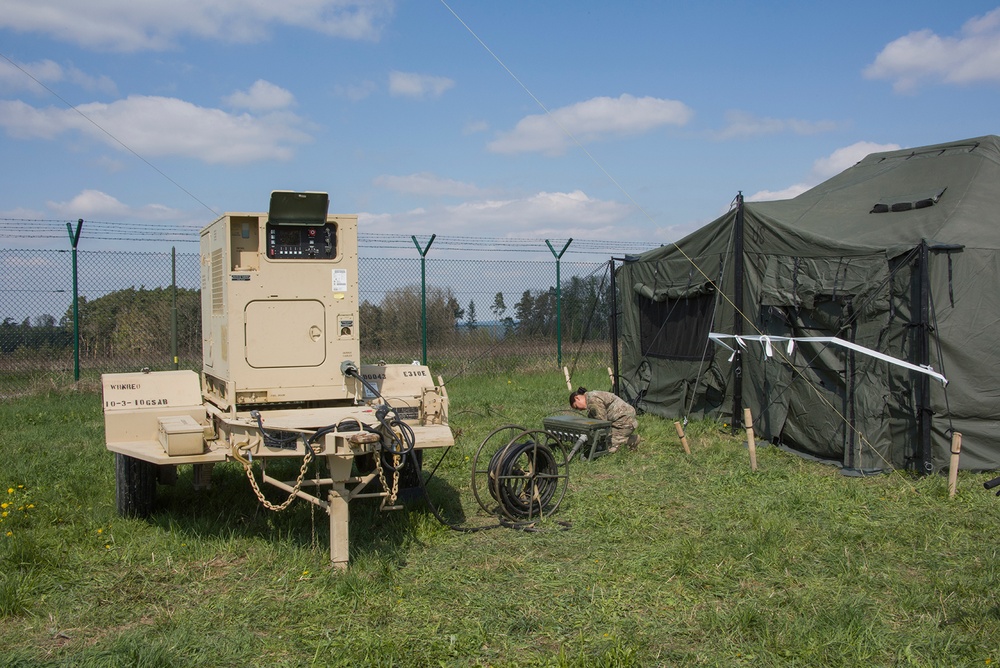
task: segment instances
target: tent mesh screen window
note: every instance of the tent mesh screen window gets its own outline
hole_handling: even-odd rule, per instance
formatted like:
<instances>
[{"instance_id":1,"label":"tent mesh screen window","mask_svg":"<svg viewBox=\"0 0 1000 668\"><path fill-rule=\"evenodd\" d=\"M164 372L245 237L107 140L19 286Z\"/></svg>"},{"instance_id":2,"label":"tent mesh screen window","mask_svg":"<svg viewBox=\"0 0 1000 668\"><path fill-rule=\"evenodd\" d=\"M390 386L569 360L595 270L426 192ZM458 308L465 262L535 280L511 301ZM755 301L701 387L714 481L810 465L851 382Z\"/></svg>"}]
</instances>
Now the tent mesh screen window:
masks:
<instances>
[{"instance_id":1,"label":"tent mesh screen window","mask_svg":"<svg viewBox=\"0 0 1000 668\"><path fill-rule=\"evenodd\" d=\"M707 342L711 327L714 300L713 295L707 294L694 297L656 301L642 297L638 297L640 328L640 342L643 356L681 360L701 360L706 357L708 349Z\"/></svg>"}]
</instances>

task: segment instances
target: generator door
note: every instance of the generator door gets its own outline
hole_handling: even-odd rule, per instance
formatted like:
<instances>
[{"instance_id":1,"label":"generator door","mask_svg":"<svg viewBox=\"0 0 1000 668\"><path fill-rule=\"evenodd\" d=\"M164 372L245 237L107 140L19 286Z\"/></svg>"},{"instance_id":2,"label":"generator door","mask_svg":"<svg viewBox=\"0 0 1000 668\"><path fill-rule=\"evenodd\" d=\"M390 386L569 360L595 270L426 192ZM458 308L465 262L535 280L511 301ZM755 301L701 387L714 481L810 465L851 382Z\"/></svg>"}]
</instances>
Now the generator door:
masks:
<instances>
[{"instance_id":1,"label":"generator door","mask_svg":"<svg viewBox=\"0 0 1000 668\"><path fill-rule=\"evenodd\" d=\"M322 302L315 300L255 300L247 303L245 310L245 354L247 363L253 368L313 367L322 365L326 358L326 334L325 309Z\"/></svg>"}]
</instances>

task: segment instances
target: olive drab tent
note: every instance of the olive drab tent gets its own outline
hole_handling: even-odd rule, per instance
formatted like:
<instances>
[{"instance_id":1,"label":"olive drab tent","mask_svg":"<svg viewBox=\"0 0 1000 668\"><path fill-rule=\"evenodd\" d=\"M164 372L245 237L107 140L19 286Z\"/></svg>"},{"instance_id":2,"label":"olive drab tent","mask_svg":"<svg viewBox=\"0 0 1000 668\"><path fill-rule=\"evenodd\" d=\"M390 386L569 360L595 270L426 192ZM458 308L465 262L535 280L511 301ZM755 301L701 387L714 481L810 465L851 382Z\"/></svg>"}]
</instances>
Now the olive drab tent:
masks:
<instances>
[{"instance_id":1,"label":"olive drab tent","mask_svg":"<svg viewBox=\"0 0 1000 668\"><path fill-rule=\"evenodd\" d=\"M790 200L745 203L739 195L728 213L677 242L627 259L618 269L620 360L616 360L619 391L647 412L671 418L708 416L742 423L743 408L751 409L756 436L804 455L838 463L847 473L907 469L926 473L948 467L953 433L962 433L960 468L974 470L1000 469L1000 137L989 136L951 143L873 154L838 175Z\"/></svg>"}]
</instances>

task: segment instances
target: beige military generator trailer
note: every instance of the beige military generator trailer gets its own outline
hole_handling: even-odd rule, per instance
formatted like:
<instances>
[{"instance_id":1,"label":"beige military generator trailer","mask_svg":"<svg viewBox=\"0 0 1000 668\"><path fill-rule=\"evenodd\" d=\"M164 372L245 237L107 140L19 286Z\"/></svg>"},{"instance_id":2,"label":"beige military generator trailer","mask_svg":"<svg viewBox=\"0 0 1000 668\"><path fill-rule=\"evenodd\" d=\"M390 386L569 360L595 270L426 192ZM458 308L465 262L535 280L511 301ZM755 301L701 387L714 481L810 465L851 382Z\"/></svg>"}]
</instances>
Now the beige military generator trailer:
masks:
<instances>
[{"instance_id":1,"label":"beige military generator trailer","mask_svg":"<svg viewBox=\"0 0 1000 668\"><path fill-rule=\"evenodd\" d=\"M365 497L380 498L384 509L395 509L402 471L419 467L421 450L454 445L448 422L448 396L439 378L436 384L427 367L419 364L360 364L357 234L356 215L330 215L327 193L274 191L268 213L227 213L202 230L200 251L203 346L202 374L184 370L105 374L102 378L107 448L115 453L116 497L119 514L140 517L152 511L158 482L176 481L177 466L192 465L195 487L210 486L212 466L220 462L238 462L246 471L249 485L264 505L275 511L300 498L325 510L329 514L331 562L345 567L349 551L349 500ZM267 475L266 463L275 458L291 458L303 462L295 480L281 480ZM282 491L283 503L271 503L261 491L254 468L260 468L259 480Z\"/></svg>"}]
</instances>

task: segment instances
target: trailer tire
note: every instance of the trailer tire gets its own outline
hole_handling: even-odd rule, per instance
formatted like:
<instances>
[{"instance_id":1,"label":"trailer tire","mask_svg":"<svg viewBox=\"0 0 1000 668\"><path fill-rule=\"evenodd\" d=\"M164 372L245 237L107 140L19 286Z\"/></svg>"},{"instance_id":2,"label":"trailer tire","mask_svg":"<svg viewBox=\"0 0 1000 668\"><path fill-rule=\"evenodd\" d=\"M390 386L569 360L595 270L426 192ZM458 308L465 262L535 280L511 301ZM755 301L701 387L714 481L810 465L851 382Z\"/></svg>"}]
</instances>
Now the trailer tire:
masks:
<instances>
[{"instance_id":1,"label":"trailer tire","mask_svg":"<svg viewBox=\"0 0 1000 668\"><path fill-rule=\"evenodd\" d=\"M151 514L155 499L158 471L158 467L154 464L115 452L116 505L118 514L123 517L131 517L142 518Z\"/></svg>"}]
</instances>

